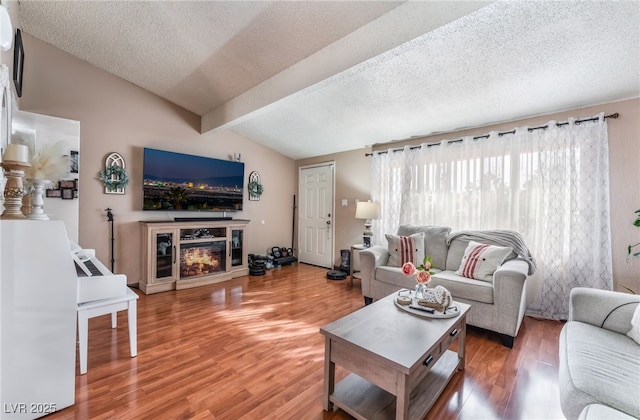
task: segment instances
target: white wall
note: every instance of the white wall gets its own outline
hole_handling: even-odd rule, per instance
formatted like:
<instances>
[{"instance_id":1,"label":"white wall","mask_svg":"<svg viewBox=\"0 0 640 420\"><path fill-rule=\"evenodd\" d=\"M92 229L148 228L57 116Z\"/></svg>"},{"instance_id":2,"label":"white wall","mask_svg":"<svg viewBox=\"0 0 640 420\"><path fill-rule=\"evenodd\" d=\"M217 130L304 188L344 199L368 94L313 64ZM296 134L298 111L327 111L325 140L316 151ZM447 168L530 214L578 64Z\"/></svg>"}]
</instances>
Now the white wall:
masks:
<instances>
[{"instance_id":1,"label":"white wall","mask_svg":"<svg viewBox=\"0 0 640 420\"><path fill-rule=\"evenodd\" d=\"M72 120L22 111L13 112L11 143L26 144L30 149L30 156L46 145L64 142L64 152L68 154L72 151L80 151L80 125L79 121ZM50 198L44 197L44 212L53 220L60 220L64 222L69 238L78 243L79 219L79 199L64 200L60 198ZM73 180L78 178L78 173L69 173L62 179Z\"/></svg>"},{"instance_id":2,"label":"white wall","mask_svg":"<svg viewBox=\"0 0 640 420\"><path fill-rule=\"evenodd\" d=\"M139 220L167 220L176 217L195 217L185 212L157 212L142 211L142 182L143 148L147 147L228 160L239 152L245 165L245 180L251 171L259 171L265 191L259 202L245 199L243 211L234 213L232 217L251 220L247 227L247 246L250 253L264 254L273 246L290 246L292 231L292 198L295 193L295 165L292 159L254 142L230 130L200 135L200 118L194 114L28 35L22 34L28 61L25 65L24 90L21 106L23 110L80 121L81 133L79 212L79 245L95 249L97 258L103 262L110 262L110 233L105 208L113 209L115 221L115 272L126 274L130 284L138 283L141 275L141 242ZM97 174L104 168L105 157L111 152L118 152L125 160L130 182L124 195L106 194Z\"/></svg>"}]
</instances>

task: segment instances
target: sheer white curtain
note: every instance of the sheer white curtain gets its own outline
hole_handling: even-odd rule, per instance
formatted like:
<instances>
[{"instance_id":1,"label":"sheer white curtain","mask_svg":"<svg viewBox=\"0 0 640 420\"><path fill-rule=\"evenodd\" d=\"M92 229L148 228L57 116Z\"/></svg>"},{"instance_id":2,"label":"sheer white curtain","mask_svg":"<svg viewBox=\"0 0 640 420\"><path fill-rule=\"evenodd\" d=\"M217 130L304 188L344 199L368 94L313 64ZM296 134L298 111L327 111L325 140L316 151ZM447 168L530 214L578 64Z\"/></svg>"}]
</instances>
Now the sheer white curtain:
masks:
<instances>
[{"instance_id":1,"label":"sheer white curtain","mask_svg":"<svg viewBox=\"0 0 640 420\"><path fill-rule=\"evenodd\" d=\"M418 165L420 155L406 146L402 152L375 153L372 157L372 183L373 187L372 194L373 201L381 203L381 219L374 221L373 229L374 233L373 240L375 244L386 245L385 233L395 233L399 225L407 222L399 222L412 219L411 209L415 206L408 199L411 195L415 173L414 167Z\"/></svg>"},{"instance_id":2,"label":"sheer white curtain","mask_svg":"<svg viewBox=\"0 0 640 420\"><path fill-rule=\"evenodd\" d=\"M538 272L531 278L537 297L530 308L551 319L566 319L568 314L568 296L571 288L578 286L612 289L610 235L607 127L602 113L596 121L577 124L574 119L559 127L555 121L548 122L546 130L519 128L508 134L491 133L485 138L476 139L468 137L455 141L449 141L375 154L372 158L372 199L381 203L382 218L374 224L376 242L385 246L384 233L394 233L401 224L450 226L453 230L474 229L510 229L522 233L538 263Z\"/></svg>"}]
</instances>

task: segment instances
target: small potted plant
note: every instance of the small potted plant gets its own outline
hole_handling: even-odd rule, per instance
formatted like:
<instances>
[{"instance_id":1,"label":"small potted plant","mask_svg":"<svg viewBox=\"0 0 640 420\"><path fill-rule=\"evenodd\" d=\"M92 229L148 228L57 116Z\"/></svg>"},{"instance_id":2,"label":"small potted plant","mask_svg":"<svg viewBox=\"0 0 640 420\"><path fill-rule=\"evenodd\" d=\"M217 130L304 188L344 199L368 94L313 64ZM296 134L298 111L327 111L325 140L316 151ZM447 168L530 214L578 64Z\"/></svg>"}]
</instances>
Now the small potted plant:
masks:
<instances>
[{"instance_id":1,"label":"small potted plant","mask_svg":"<svg viewBox=\"0 0 640 420\"><path fill-rule=\"evenodd\" d=\"M640 257L640 251L634 252L634 249L639 246L640 246L640 242L637 243L632 245L628 245L627 250L627 262L630 260L631 256ZM633 226L640 227L640 209L639 209L635 211L636 216L636 220L633 222Z\"/></svg>"}]
</instances>

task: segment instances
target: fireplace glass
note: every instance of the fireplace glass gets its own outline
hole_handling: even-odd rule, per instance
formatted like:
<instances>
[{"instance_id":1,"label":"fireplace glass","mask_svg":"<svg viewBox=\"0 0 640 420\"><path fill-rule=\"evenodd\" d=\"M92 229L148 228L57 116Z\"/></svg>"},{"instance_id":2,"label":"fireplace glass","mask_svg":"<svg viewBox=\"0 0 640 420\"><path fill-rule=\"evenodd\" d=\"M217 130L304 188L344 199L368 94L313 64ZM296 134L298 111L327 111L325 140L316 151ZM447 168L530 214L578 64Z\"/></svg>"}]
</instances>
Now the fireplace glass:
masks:
<instances>
[{"instance_id":1,"label":"fireplace glass","mask_svg":"<svg viewBox=\"0 0 640 420\"><path fill-rule=\"evenodd\" d=\"M186 278L212 274L226 271L226 241L212 241L210 242L202 242L191 244L185 244L181 245L180 256L180 278Z\"/></svg>"}]
</instances>

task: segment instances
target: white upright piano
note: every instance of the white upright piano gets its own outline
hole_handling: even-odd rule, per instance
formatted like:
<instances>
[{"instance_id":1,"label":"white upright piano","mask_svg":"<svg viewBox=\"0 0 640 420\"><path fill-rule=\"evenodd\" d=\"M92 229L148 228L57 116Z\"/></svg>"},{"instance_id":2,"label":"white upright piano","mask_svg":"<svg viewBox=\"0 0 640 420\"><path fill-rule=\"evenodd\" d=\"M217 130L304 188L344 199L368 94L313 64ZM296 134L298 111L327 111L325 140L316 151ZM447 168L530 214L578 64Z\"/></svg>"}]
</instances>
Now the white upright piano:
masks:
<instances>
[{"instance_id":1,"label":"white upright piano","mask_svg":"<svg viewBox=\"0 0 640 420\"><path fill-rule=\"evenodd\" d=\"M64 224L59 221L13 220L0 220L0 397L0 419L32 419L44 416L74 404L75 390L77 287L78 281Z\"/></svg>"},{"instance_id":2,"label":"white upright piano","mask_svg":"<svg viewBox=\"0 0 640 420\"><path fill-rule=\"evenodd\" d=\"M126 275L113 275L95 256L93 250L84 250L69 241L62 221L0 220L0 419L33 419L41 417L74 404L75 399L76 349L76 326L78 310L83 306L126 295L128 291Z\"/></svg>"}]
</instances>

